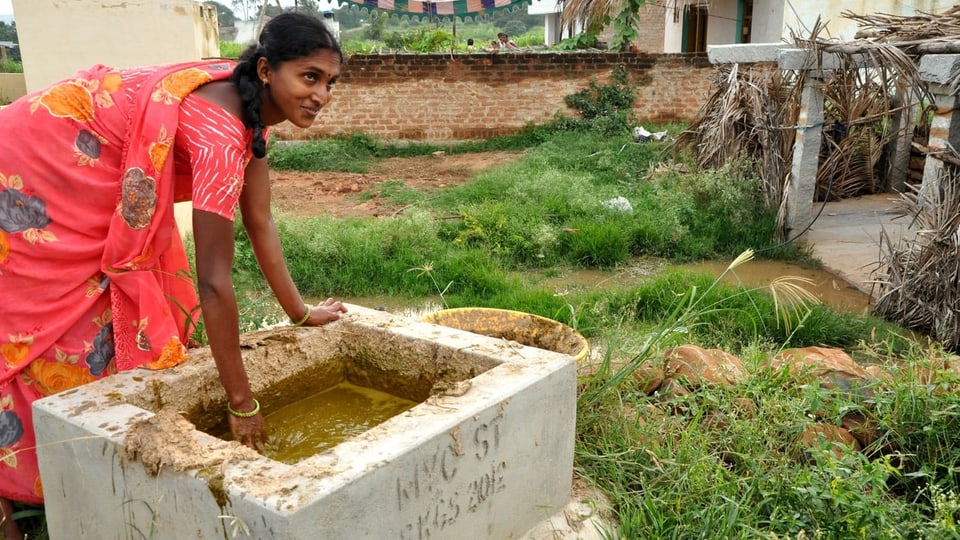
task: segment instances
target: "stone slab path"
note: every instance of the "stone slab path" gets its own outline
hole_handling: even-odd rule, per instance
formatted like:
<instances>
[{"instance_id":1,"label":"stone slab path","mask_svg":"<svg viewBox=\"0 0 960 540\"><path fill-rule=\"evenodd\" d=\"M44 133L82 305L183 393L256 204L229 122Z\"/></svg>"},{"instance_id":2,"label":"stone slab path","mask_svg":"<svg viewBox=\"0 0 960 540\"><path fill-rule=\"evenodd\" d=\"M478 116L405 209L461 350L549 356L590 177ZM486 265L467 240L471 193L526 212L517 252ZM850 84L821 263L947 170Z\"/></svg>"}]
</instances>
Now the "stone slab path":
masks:
<instances>
[{"instance_id":1,"label":"stone slab path","mask_svg":"<svg viewBox=\"0 0 960 540\"><path fill-rule=\"evenodd\" d=\"M884 230L895 244L902 238L910 239L914 233L909 226L910 218L898 216L893 210L894 202L901 197L896 193L884 193L826 203L823 212L819 212L824 203L814 203L813 215L820 213L809 230L800 237L812 247L814 256L822 261L825 269L844 279L861 291L871 295L873 275L881 259L881 234Z\"/></svg>"}]
</instances>

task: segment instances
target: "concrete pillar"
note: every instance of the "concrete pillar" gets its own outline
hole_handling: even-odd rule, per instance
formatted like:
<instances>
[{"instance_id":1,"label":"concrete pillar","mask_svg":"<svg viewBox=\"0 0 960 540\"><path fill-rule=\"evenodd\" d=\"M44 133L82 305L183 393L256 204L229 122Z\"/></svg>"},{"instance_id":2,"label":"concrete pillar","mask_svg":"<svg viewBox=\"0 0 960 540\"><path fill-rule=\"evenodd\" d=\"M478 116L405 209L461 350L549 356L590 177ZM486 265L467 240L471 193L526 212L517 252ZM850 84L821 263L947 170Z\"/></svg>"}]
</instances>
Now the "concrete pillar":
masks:
<instances>
[{"instance_id":1,"label":"concrete pillar","mask_svg":"<svg viewBox=\"0 0 960 540\"><path fill-rule=\"evenodd\" d=\"M559 13L545 13L544 40L544 44L547 46L552 46L559 42L562 38L560 34L561 27L559 23L560 15Z\"/></svg>"},{"instance_id":2,"label":"concrete pillar","mask_svg":"<svg viewBox=\"0 0 960 540\"><path fill-rule=\"evenodd\" d=\"M931 122L928 146L934 151L926 156L921 191L926 192L931 189L939 190L943 166L943 162L937 156L937 151L945 150L948 144L959 149L957 127L960 123L957 122L959 105L958 96L952 93L949 87L945 85L931 83L930 88L933 94L935 107L934 116Z\"/></svg>"},{"instance_id":3,"label":"concrete pillar","mask_svg":"<svg viewBox=\"0 0 960 540\"><path fill-rule=\"evenodd\" d=\"M823 81L810 72L805 80L794 145L792 170L786 192L786 228L795 234L808 225L812 217L813 200L815 193L824 114Z\"/></svg>"},{"instance_id":4,"label":"concrete pillar","mask_svg":"<svg viewBox=\"0 0 960 540\"><path fill-rule=\"evenodd\" d=\"M905 191L909 172L909 165L913 138L914 114L917 105L913 94L909 92L903 95L897 96L897 105L903 107L892 115L891 122L893 130L886 149L890 165L885 186L885 190L901 193Z\"/></svg>"},{"instance_id":5,"label":"concrete pillar","mask_svg":"<svg viewBox=\"0 0 960 540\"><path fill-rule=\"evenodd\" d=\"M946 150L948 145L960 150L960 109L957 95L952 89L951 80L960 67L960 54L944 54L942 55L925 55L921 58L919 72L922 79L928 82L934 101L935 108L930 130L928 146L932 151L926 158L921 189L923 195L933 189L939 190L944 163L937 157L938 151ZM930 200L926 196L923 200Z\"/></svg>"}]
</instances>

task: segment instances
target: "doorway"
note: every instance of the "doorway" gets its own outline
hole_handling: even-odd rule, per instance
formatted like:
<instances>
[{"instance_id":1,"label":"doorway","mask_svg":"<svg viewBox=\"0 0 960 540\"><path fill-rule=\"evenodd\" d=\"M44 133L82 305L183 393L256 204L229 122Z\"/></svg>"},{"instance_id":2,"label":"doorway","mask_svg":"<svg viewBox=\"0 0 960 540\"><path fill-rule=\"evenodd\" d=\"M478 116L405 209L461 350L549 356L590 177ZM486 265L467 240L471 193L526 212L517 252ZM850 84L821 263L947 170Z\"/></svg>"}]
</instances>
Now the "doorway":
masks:
<instances>
[{"instance_id":1,"label":"doorway","mask_svg":"<svg viewBox=\"0 0 960 540\"><path fill-rule=\"evenodd\" d=\"M683 43L682 52L705 52L707 41L708 9L707 5L701 4L696 5L685 5L684 10L683 35Z\"/></svg>"}]
</instances>

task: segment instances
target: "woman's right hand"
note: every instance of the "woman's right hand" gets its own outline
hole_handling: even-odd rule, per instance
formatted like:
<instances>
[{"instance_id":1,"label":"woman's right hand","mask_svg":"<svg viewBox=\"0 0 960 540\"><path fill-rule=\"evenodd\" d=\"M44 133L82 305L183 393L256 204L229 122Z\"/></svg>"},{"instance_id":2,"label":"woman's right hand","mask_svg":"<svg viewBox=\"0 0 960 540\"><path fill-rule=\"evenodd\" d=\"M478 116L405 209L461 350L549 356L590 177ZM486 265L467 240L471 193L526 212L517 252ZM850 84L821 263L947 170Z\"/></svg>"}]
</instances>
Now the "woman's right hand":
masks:
<instances>
[{"instance_id":1,"label":"woman's right hand","mask_svg":"<svg viewBox=\"0 0 960 540\"><path fill-rule=\"evenodd\" d=\"M343 303L332 298L328 298L315 306L306 306L311 311L309 316L302 326L320 326L340 319L342 313L346 313L347 309Z\"/></svg>"},{"instance_id":2,"label":"woman's right hand","mask_svg":"<svg viewBox=\"0 0 960 540\"><path fill-rule=\"evenodd\" d=\"M250 417L239 417L228 413L228 422L230 430L234 440L259 452L262 450L268 439L262 414L257 414Z\"/></svg>"}]
</instances>

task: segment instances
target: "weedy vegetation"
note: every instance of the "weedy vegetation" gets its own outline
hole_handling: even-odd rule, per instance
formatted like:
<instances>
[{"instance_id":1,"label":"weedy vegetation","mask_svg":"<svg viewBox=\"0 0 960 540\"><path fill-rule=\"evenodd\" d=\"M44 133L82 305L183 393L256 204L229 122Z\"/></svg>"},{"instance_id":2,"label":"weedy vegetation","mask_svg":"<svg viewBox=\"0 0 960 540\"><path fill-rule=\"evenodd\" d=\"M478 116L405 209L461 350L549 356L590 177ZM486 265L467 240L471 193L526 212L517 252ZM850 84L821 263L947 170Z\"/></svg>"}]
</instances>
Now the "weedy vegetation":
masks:
<instances>
[{"instance_id":1,"label":"weedy vegetation","mask_svg":"<svg viewBox=\"0 0 960 540\"><path fill-rule=\"evenodd\" d=\"M659 257L675 263L704 259L732 260L728 274L754 256L816 265L803 244L777 241L777 209L769 204L760 164L747 159L711 169L699 169L694 158L661 142L633 143L621 89L592 84L580 108L601 111L596 117L564 118L510 136L462 145L385 145L361 135L272 148L269 161L274 168L363 172L379 159L432 153L512 149L523 154L517 162L484 170L467 183L426 196L397 180L363 196L385 198L404 209L391 217L373 219L276 216L291 275L303 294L313 297L395 295L415 299L440 296L444 307L496 307L535 313L570 325L589 338L598 355L580 377L575 473L601 489L609 500L612 527L603 534L609 538L956 538L960 507L960 411L958 359L934 344L920 342L898 326L869 315L839 314L812 301L800 281L786 276L764 289L722 284L716 277L670 270L615 288L558 294L537 285L530 275L557 275L580 268L613 270L642 258ZM649 392L638 373L661 366L664 349L690 343L738 355L751 375L745 382L723 386L703 386L688 392ZM887 375L862 388L803 383L768 368L771 357L785 349L809 345L842 348L862 365L875 365ZM239 225L234 272L245 330L283 321ZM875 436L859 450L835 443L802 445L799 438L815 422L839 426L853 414L870 426ZM683 126L655 126L677 136Z\"/></svg>"}]
</instances>

